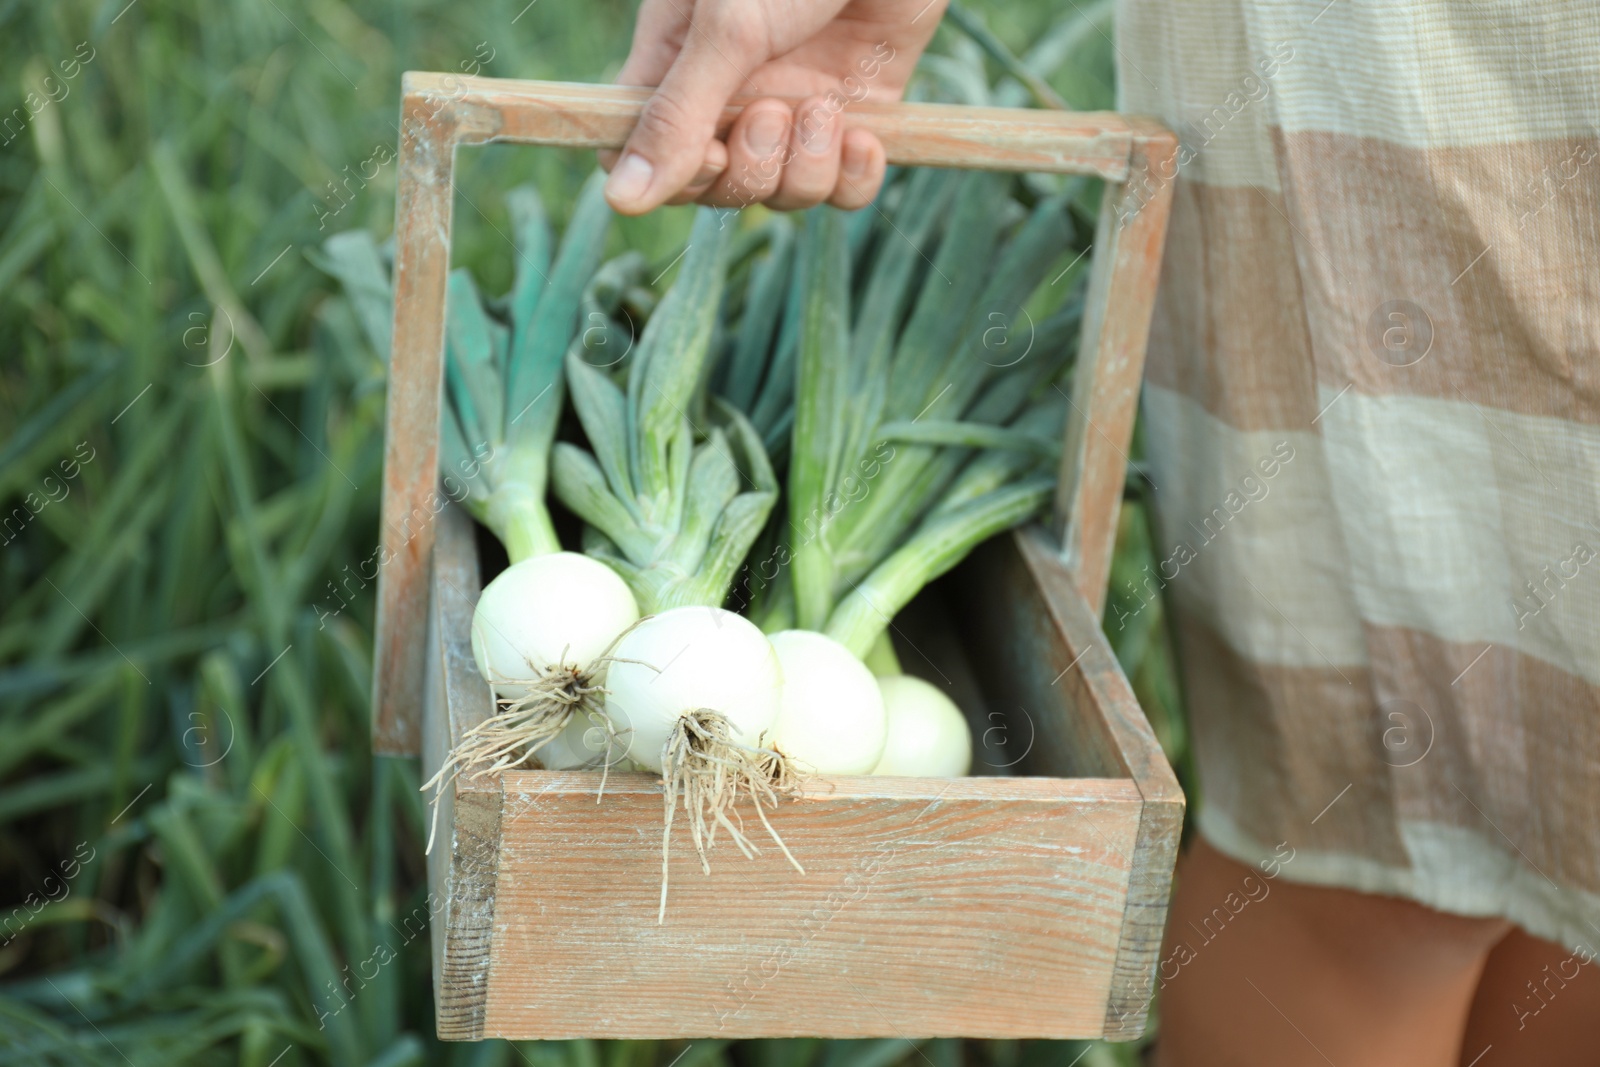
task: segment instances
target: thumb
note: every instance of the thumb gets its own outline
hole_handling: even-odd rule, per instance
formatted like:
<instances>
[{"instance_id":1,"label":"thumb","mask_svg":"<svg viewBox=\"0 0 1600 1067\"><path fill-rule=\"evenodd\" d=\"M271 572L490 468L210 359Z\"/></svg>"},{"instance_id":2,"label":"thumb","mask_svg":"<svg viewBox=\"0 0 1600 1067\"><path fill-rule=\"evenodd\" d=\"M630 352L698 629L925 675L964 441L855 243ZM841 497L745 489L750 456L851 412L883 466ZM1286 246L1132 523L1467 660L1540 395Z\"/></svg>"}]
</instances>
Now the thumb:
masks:
<instances>
[{"instance_id":1,"label":"thumb","mask_svg":"<svg viewBox=\"0 0 1600 1067\"><path fill-rule=\"evenodd\" d=\"M606 182L605 194L612 207L623 214L638 215L655 208L683 190L697 177L723 107L746 78L730 57L736 55L756 66L762 61L747 44L741 45L736 32L723 21L696 20L690 24L685 42L641 114Z\"/></svg>"}]
</instances>

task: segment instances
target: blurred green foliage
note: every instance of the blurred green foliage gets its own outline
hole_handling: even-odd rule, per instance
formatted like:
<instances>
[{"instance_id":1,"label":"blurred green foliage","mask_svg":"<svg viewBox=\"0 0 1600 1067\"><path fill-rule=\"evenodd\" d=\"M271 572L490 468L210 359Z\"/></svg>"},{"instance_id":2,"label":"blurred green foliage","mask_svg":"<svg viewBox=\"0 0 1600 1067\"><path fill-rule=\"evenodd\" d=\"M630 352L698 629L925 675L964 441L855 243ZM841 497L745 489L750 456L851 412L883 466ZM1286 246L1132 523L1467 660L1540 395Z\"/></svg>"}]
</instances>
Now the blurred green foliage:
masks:
<instances>
[{"instance_id":1,"label":"blurred green foliage","mask_svg":"<svg viewBox=\"0 0 1600 1067\"><path fill-rule=\"evenodd\" d=\"M773 1067L1131 1062L1128 1050L1043 1042L576 1042L442 1046L434 1040L428 940L403 921L424 908L423 817L414 762L371 758L366 735L374 589L360 574L377 541L384 368L362 342L353 311L307 257L333 231L392 228L398 84L403 69L467 70L502 76L606 81L625 55L633 9L615 0L487 0L474 4L366 0L0 0L0 481L0 1064L449 1064L554 1067L739 1064ZM533 179L553 206L567 203L593 162L570 153L487 149L468 153L459 177L457 256L498 292L508 281L502 191ZM1055 89L1076 107L1111 107L1110 0L1086 4ZM1182 745L1158 605L1114 638L1166 741ZM1012 48L1023 48L1062 15L1053 2L976 4ZM661 216L623 223L623 238L649 252L668 247L675 223ZM1138 509L1129 508L1119 583L1149 557Z\"/></svg>"}]
</instances>

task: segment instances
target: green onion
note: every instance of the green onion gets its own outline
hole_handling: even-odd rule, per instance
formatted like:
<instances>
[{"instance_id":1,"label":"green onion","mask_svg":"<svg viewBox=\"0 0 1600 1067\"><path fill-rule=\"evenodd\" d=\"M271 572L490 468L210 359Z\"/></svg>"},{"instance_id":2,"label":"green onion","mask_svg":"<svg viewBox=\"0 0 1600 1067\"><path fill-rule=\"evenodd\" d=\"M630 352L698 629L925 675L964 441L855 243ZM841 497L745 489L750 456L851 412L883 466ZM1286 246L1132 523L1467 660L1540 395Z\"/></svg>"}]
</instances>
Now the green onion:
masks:
<instances>
[{"instance_id":1,"label":"green onion","mask_svg":"<svg viewBox=\"0 0 1600 1067\"><path fill-rule=\"evenodd\" d=\"M590 366L580 345L566 355L573 405L590 448L563 442L555 446L552 475L555 495L592 528L589 553L607 562L629 583L645 615L685 605L720 605L777 500L779 486L758 433L735 405L700 397L711 351L717 310L723 294L730 235L716 211L699 211L675 283L655 310L628 364L626 392L603 370Z\"/></svg>"}]
</instances>

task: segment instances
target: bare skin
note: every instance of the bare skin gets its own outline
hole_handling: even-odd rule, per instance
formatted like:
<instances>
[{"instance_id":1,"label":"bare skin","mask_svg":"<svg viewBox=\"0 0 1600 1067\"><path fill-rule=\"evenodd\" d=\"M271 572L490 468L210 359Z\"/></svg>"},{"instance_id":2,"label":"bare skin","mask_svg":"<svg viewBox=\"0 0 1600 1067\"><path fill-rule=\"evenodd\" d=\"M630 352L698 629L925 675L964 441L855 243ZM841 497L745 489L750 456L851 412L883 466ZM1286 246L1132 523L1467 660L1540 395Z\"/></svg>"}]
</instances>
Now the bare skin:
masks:
<instances>
[{"instance_id":1,"label":"bare skin","mask_svg":"<svg viewBox=\"0 0 1600 1067\"><path fill-rule=\"evenodd\" d=\"M1492 949L1475 995L1462 1046L1461 1067L1513 1067L1524 1064L1564 1066L1600 1061L1600 962L1589 952L1575 952L1515 929ZM1600 951L1600 944L1590 943L1586 948Z\"/></svg>"},{"instance_id":2,"label":"bare skin","mask_svg":"<svg viewBox=\"0 0 1600 1067\"><path fill-rule=\"evenodd\" d=\"M825 201L848 210L865 206L877 193L885 172L882 143L866 130L844 131L840 112L849 101L898 99L943 12L944 0L646 0L641 4L631 51L617 79L621 84L658 86L622 152L601 157L611 173L605 192L613 208L625 214L641 214L662 204L692 201L734 207L761 202L782 210L802 209ZM713 136L720 110L734 96L754 97L722 141Z\"/></svg>"},{"instance_id":3,"label":"bare skin","mask_svg":"<svg viewBox=\"0 0 1600 1067\"><path fill-rule=\"evenodd\" d=\"M1491 1067L1512 1063L1559 1067L1595 1063L1600 984L1595 964L1581 965L1568 951L1515 930L1506 920L1452 916L1397 898L1295 884L1230 859L1198 839L1181 861L1158 978L1160 1027L1155 1064L1159 1067L1346 1067ZM1540 1002L1525 985L1544 982Z\"/></svg>"}]
</instances>

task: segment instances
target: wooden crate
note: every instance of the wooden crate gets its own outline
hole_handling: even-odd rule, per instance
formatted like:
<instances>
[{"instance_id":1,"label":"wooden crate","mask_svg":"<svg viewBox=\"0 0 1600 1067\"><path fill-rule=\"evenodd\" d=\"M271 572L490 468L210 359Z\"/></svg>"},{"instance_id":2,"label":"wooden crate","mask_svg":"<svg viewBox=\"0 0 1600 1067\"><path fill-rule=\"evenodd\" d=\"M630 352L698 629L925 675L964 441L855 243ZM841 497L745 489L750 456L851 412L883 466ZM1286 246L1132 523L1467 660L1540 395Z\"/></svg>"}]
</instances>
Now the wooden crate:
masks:
<instances>
[{"instance_id":1,"label":"wooden crate","mask_svg":"<svg viewBox=\"0 0 1600 1067\"><path fill-rule=\"evenodd\" d=\"M948 682L986 743L1003 733L1016 775L958 779L818 778L772 821L807 872L801 876L770 849L753 861L724 846L707 877L686 845L675 849L667 920L657 924L663 795L653 776L614 774L599 805L594 772L517 771L457 782L442 800L440 841L429 860L438 1034L445 1038L860 1036L1136 1037L1145 1026L1184 800L1099 626L1170 193L1173 136L1152 123L1116 115L898 104L851 106L845 121L875 130L893 163L1092 174L1106 181L1053 525L991 540L896 625L907 666ZM643 90L408 74L403 95L397 231L396 312L387 427L374 718L375 751L422 755L425 776L493 704L468 647L469 620L484 578L470 521L437 493L438 424L455 145L502 141L590 148L619 147L639 114Z\"/></svg>"}]
</instances>

